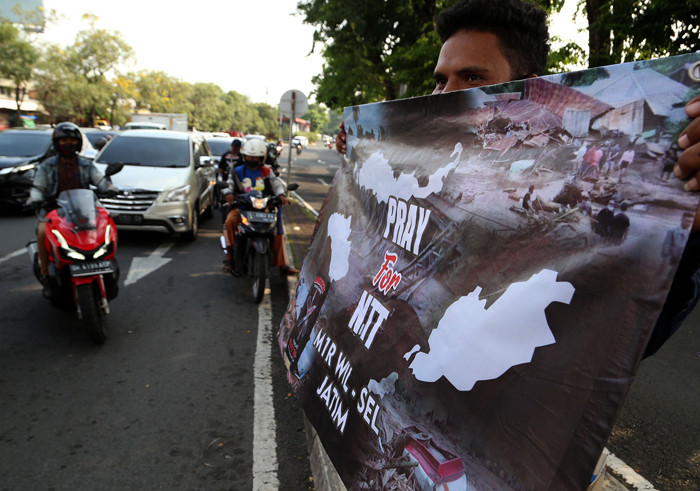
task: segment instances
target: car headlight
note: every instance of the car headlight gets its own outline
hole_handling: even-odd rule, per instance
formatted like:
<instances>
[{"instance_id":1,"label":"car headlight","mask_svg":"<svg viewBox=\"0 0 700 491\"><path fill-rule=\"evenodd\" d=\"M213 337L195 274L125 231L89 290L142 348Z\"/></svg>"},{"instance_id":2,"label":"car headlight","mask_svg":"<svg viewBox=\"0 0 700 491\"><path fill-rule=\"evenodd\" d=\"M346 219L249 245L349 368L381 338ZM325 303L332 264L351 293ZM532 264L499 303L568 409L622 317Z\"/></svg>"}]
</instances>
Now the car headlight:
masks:
<instances>
[{"instance_id":1,"label":"car headlight","mask_svg":"<svg viewBox=\"0 0 700 491\"><path fill-rule=\"evenodd\" d=\"M34 169L35 164L27 164L21 165L14 167L7 167L0 170L0 175L3 175L11 173L22 173Z\"/></svg>"},{"instance_id":2,"label":"car headlight","mask_svg":"<svg viewBox=\"0 0 700 491\"><path fill-rule=\"evenodd\" d=\"M172 190L166 193L163 201L166 202L187 201L189 197L190 191L190 186L188 185L183 187Z\"/></svg>"}]
</instances>

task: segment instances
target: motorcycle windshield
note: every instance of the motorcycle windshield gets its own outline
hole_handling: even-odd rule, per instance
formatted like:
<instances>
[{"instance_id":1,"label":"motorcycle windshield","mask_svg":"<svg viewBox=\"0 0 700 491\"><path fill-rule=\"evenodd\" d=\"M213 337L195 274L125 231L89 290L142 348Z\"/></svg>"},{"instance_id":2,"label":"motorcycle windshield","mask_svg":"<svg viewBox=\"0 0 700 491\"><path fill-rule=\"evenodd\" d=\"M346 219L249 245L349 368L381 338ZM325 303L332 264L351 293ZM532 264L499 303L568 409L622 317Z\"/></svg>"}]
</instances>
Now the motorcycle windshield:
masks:
<instances>
[{"instance_id":1,"label":"motorcycle windshield","mask_svg":"<svg viewBox=\"0 0 700 491\"><path fill-rule=\"evenodd\" d=\"M92 230L96 229L97 215L98 214L96 197L92 191L87 189L73 189L75 190L62 191L59 195L57 201L58 206L63 212L64 218L70 221L79 230Z\"/></svg>"}]
</instances>

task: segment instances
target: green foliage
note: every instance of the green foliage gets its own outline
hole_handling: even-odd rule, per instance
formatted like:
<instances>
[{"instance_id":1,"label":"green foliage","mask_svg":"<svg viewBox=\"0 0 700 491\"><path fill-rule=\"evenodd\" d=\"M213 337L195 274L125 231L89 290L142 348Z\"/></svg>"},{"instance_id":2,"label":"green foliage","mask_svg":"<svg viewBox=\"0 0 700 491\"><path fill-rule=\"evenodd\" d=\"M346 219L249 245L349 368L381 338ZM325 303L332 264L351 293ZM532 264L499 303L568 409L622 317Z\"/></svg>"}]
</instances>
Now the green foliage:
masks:
<instances>
[{"instance_id":1,"label":"green foliage","mask_svg":"<svg viewBox=\"0 0 700 491\"><path fill-rule=\"evenodd\" d=\"M589 28L589 43L590 53L588 63L590 67L668 56L696 51L700 48L700 0L586 0L585 5Z\"/></svg>"},{"instance_id":2,"label":"green foliage","mask_svg":"<svg viewBox=\"0 0 700 491\"><path fill-rule=\"evenodd\" d=\"M0 24L0 78L5 78L10 80L14 83L15 102L17 105L17 119L19 122L19 114L22 100L28 89L28 83L33 80L34 68L39 56L38 52L30 42L24 39L21 32L12 24L3 20Z\"/></svg>"},{"instance_id":3,"label":"green foliage","mask_svg":"<svg viewBox=\"0 0 700 491\"><path fill-rule=\"evenodd\" d=\"M311 122L311 130L315 133L321 132L328 124L330 120L329 111L326 107L318 103L310 103L307 112L302 117L302 118Z\"/></svg>"},{"instance_id":4,"label":"green foliage","mask_svg":"<svg viewBox=\"0 0 700 491\"><path fill-rule=\"evenodd\" d=\"M358 0L354 2L345 2L338 0L308 0L298 3L298 9L305 22L315 27L314 41L323 46L322 53L326 62L321 73L312 80L317 85L316 99L330 108L334 108L381 100L390 100L418 89L429 76L423 73L416 78L405 72L399 80L397 67L407 66L420 56L412 53L412 46L424 51L426 43L418 41L434 30L434 17L439 0L387 0L380 2L373 0Z\"/></svg>"}]
</instances>

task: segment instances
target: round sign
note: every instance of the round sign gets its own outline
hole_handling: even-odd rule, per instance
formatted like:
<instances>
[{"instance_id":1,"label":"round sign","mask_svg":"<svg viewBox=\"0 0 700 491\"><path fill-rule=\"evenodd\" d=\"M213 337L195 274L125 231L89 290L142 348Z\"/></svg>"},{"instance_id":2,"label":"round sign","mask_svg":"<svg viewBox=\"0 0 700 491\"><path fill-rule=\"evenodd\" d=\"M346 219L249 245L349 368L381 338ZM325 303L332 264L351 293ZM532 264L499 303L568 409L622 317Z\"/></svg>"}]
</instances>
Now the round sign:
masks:
<instances>
[{"instance_id":1,"label":"round sign","mask_svg":"<svg viewBox=\"0 0 700 491\"><path fill-rule=\"evenodd\" d=\"M287 118L304 116L308 109L308 101L306 96L300 90L289 90L284 93L280 100L280 109L283 116Z\"/></svg>"}]
</instances>

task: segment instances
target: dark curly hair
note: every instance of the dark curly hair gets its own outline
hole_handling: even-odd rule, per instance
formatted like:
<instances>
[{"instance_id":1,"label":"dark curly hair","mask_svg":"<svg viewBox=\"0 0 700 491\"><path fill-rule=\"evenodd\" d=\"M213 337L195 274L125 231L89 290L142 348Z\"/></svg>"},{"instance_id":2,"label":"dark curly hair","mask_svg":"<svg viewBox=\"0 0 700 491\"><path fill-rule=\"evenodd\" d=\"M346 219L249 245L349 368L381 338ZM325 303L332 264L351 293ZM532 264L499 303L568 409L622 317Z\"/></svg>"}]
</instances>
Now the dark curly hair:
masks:
<instances>
[{"instance_id":1,"label":"dark curly hair","mask_svg":"<svg viewBox=\"0 0 700 491\"><path fill-rule=\"evenodd\" d=\"M503 54L510 66L513 78L533 74L544 75L549 52L549 36L546 22L547 18L546 12L532 4L519 0L462 0L440 13L437 22L437 31L443 43L458 30L470 30L491 32L497 35L501 42Z\"/></svg>"}]
</instances>

